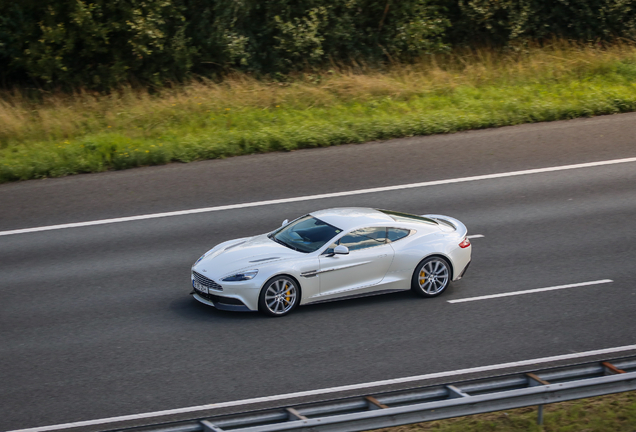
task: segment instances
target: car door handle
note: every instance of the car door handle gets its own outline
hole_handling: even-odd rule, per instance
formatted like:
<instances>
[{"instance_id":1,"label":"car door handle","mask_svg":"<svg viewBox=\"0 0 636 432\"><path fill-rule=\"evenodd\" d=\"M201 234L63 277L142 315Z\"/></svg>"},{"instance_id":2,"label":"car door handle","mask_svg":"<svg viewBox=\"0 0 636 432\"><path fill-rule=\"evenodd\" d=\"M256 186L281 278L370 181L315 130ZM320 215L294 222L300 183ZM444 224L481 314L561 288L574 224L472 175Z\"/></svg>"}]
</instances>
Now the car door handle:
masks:
<instances>
[{"instance_id":1,"label":"car door handle","mask_svg":"<svg viewBox=\"0 0 636 432\"><path fill-rule=\"evenodd\" d=\"M387 254L385 254L377 256L377 258L382 258L387 256Z\"/></svg>"}]
</instances>

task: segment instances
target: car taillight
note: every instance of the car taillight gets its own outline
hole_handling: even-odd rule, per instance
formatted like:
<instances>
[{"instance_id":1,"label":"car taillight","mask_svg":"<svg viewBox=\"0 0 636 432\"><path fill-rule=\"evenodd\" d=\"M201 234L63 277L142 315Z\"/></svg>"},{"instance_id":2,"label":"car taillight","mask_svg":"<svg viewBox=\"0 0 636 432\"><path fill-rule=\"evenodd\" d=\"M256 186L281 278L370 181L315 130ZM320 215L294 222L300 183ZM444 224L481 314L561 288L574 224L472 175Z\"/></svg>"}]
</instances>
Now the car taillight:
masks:
<instances>
[{"instance_id":1,"label":"car taillight","mask_svg":"<svg viewBox=\"0 0 636 432\"><path fill-rule=\"evenodd\" d=\"M471 244L468 238L464 238L462 242L460 243L459 244L460 247L463 248L469 247Z\"/></svg>"}]
</instances>

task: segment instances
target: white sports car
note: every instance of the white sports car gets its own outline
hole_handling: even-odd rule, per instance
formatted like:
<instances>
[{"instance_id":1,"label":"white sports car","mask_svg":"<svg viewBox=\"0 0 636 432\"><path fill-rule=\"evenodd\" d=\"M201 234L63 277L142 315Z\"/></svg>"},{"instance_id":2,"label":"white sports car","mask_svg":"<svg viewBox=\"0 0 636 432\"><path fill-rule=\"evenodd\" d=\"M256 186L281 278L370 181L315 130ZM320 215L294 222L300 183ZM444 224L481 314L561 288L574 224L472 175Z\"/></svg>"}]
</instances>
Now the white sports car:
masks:
<instances>
[{"instance_id":1,"label":"white sports car","mask_svg":"<svg viewBox=\"0 0 636 432\"><path fill-rule=\"evenodd\" d=\"M471 260L471 246L465 225L452 217L437 215L418 216L392 211L364 208L335 208L311 213L289 222L285 221L281 227L267 234L227 241L218 245L201 256L192 267L191 274L194 298L200 302L223 310L244 311L260 311L271 316L284 316L298 305L412 289L421 296L432 297L441 294L452 281L459 280L464 274Z\"/></svg>"}]
</instances>

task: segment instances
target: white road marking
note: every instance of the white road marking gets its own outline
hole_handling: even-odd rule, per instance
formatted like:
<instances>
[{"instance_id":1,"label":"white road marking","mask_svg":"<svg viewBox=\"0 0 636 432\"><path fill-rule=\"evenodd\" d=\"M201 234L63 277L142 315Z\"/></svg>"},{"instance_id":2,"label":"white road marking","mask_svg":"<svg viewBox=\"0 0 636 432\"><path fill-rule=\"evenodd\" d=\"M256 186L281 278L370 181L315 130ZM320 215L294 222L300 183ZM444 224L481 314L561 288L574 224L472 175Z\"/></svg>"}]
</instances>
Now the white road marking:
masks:
<instances>
[{"instance_id":1,"label":"white road marking","mask_svg":"<svg viewBox=\"0 0 636 432\"><path fill-rule=\"evenodd\" d=\"M489 299L503 297L521 295L541 292L564 289L586 286L610 283L614 280L604 279L605 280L600 280L564 285L556 286L520 291L488 295L466 298L462 299L448 300L449 303L457 303L466 302Z\"/></svg>"},{"instance_id":2,"label":"white road marking","mask_svg":"<svg viewBox=\"0 0 636 432\"><path fill-rule=\"evenodd\" d=\"M99 419L9 431L7 432L43 432L73 428L157 417L202 411L213 409L230 407L283 400L309 396L322 395L346 391L413 382L439 378L449 377L466 374L497 370L516 367L537 365L556 361L578 359L591 356L612 354L629 351L636 350L636 344L624 346L562 355L498 364L416 376L393 379L307 391L219 403L145 413Z\"/></svg>"},{"instance_id":3,"label":"white road marking","mask_svg":"<svg viewBox=\"0 0 636 432\"><path fill-rule=\"evenodd\" d=\"M469 239L483 238L486 236L479 234L475 234L477 235L472 235L466 237Z\"/></svg>"},{"instance_id":4,"label":"white road marking","mask_svg":"<svg viewBox=\"0 0 636 432\"><path fill-rule=\"evenodd\" d=\"M82 227L159 218L229 210L288 203L340 197L407 189L449 184L484 180L560 171L625 163L636 162L636 157L560 166L501 173L451 179L424 182L356 190L279 199L211 207L160 213L81 222L3 231L0 232L0 236Z\"/></svg>"}]
</instances>

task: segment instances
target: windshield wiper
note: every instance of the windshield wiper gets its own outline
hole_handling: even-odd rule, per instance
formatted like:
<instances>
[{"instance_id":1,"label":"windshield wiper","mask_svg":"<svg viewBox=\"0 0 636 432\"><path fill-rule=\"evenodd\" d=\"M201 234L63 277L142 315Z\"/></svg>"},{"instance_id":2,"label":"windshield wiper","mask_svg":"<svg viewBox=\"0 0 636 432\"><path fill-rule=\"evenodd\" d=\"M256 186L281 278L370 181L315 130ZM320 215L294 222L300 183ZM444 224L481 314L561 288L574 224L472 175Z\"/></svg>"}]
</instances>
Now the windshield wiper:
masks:
<instances>
[{"instance_id":1,"label":"windshield wiper","mask_svg":"<svg viewBox=\"0 0 636 432\"><path fill-rule=\"evenodd\" d=\"M300 250L286 243L281 240L280 240L275 236L269 237L276 242L293 250L298 251Z\"/></svg>"}]
</instances>

